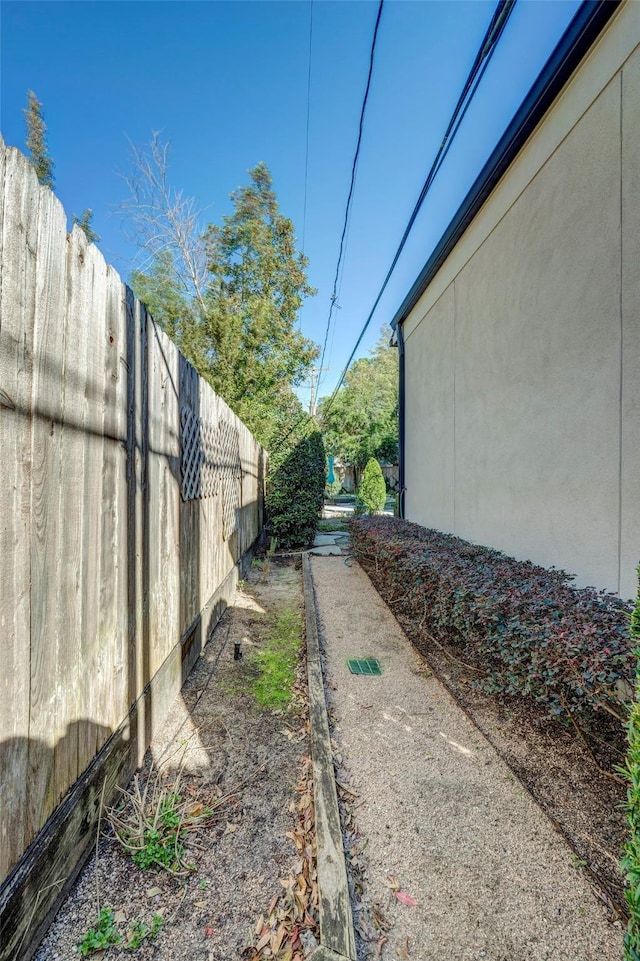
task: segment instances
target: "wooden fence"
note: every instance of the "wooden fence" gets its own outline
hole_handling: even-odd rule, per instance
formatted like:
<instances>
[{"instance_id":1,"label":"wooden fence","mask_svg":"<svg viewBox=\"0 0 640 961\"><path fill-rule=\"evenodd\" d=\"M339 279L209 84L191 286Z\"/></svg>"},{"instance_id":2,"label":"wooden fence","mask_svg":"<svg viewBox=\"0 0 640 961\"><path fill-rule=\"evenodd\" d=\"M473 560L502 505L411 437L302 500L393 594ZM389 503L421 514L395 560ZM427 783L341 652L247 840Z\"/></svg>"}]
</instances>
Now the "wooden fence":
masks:
<instances>
[{"instance_id":1,"label":"wooden fence","mask_svg":"<svg viewBox=\"0 0 640 961\"><path fill-rule=\"evenodd\" d=\"M78 227L68 236L66 214L51 190L40 186L26 157L0 141L0 532L0 959L28 957L60 898L77 873L93 827L104 779L108 796L138 763L235 587L239 566L260 533L263 517L264 452L239 420L186 361Z\"/></svg>"}]
</instances>

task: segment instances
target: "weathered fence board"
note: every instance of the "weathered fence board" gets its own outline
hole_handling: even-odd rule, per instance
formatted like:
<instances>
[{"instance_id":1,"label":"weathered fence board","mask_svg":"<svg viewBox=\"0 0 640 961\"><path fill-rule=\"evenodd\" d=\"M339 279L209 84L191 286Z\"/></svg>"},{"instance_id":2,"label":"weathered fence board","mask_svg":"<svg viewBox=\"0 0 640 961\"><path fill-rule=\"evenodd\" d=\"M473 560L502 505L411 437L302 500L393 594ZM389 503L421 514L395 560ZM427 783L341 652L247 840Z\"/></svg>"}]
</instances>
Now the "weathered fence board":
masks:
<instances>
[{"instance_id":1,"label":"weathered fence board","mask_svg":"<svg viewBox=\"0 0 640 961\"><path fill-rule=\"evenodd\" d=\"M3 250L0 295L9 290L19 306L17 312L0 310L0 336L3 348L0 357L0 446L3 464L0 492L0 582L2 642L0 646L0 738L4 743L0 758L0 877L4 876L24 848L27 829L25 818L29 722L29 641L31 629L30 558L28 548L31 530L30 487L32 328L23 328L23 316L32 317L35 306L35 248L37 240L37 193L33 182L24 182L18 156L6 156L1 152L3 213L1 238Z\"/></svg>"},{"instance_id":2,"label":"weathered fence board","mask_svg":"<svg viewBox=\"0 0 640 961\"><path fill-rule=\"evenodd\" d=\"M64 405L62 355L65 333L67 279L65 260L59 256L60 244L66 244L66 218L62 208L51 192L38 189L40 203L36 269L36 306L32 325L34 366L31 404L32 424L31 469L31 540L25 545L17 545L17 552L30 552L32 606L28 792L28 836L33 837L53 810L60 796L55 789L54 750L57 742L65 736L64 720L58 716L57 701L60 680L57 661L61 635L65 632L64 612L58 607L64 595L64 567L61 563L64 525L60 502L63 471ZM77 776L77 760L75 756L73 771L68 771L66 777ZM74 685L69 683L69 696L74 697ZM69 783L59 789L62 794ZM21 320L26 329L28 320ZM3 288L3 314L5 300Z\"/></svg>"},{"instance_id":3,"label":"weathered fence board","mask_svg":"<svg viewBox=\"0 0 640 961\"><path fill-rule=\"evenodd\" d=\"M262 518L264 454L248 431L181 355L78 227L67 235L67 217L51 190L40 186L27 159L0 141L0 447L3 459L0 514L0 961L28 958L60 895L77 873L96 818L99 793L104 781L108 793L136 767L233 591L243 557L258 537ZM203 496L183 499L181 415L184 409L207 435L207 483L194 479ZM221 426L231 440L223 457L211 439L219 436Z\"/></svg>"}]
</instances>

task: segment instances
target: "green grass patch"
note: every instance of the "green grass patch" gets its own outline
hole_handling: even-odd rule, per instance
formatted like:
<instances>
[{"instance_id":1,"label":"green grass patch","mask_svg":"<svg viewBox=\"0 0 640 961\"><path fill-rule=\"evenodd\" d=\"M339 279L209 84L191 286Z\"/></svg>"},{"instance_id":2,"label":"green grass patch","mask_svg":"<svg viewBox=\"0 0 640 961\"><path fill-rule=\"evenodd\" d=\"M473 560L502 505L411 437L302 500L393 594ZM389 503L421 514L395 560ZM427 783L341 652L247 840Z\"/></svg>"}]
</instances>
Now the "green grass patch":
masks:
<instances>
[{"instance_id":1,"label":"green grass patch","mask_svg":"<svg viewBox=\"0 0 640 961\"><path fill-rule=\"evenodd\" d=\"M253 685L253 691L257 702L261 707L269 709L283 709L288 706L295 681L298 653L302 643L302 616L300 610L286 609L277 617L272 631L263 646L253 655L252 659L258 668L259 674Z\"/></svg>"},{"instance_id":2,"label":"green grass patch","mask_svg":"<svg viewBox=\"0 0 640 961\"><path fill-rule=\"evenodd\" d=\"M318 522L318 532L324 532L345 531L348 529L347 524L338 520L323 519Z\"/></svg>"}]
</instances>

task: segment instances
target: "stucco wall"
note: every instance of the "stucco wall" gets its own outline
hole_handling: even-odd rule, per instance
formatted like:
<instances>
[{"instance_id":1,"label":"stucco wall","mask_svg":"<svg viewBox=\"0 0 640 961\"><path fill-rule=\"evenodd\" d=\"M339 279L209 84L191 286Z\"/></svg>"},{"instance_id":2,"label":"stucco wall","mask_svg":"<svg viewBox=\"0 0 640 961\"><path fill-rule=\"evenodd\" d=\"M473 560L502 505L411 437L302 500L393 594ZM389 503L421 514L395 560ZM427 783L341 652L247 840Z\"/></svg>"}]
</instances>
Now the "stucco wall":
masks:
<instances>
[{"instance_id":1,"label":"stucco wall","mask_svg":"<svg viewBox=\"0 0 640 961\"><path fill-rule=\"evenodd\" d=\"M635 568L640 558L640 33L640 3L624 6L482 209L405 322L406 364L406 516L417 522L575 573L579 584L591 584L629 596L635 593Z\"/></svg>"}]
</instances>

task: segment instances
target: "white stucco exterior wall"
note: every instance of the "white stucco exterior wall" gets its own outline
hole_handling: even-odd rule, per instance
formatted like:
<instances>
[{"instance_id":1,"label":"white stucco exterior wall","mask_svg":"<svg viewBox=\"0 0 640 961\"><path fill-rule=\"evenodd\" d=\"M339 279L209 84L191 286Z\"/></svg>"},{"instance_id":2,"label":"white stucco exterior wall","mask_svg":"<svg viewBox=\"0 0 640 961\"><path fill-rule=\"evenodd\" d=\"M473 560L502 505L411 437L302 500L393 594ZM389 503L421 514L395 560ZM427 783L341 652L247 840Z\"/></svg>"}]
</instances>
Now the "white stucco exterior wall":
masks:
<instances>
[{"instance_id":1,"label":"white stucco exterior wall","mask_svg":"<svg viewBox=\"0 0 640 961\"><path fill-rule=\"evenodd\" d=\"M636 588L635 568L640 558L640 2L623 6L487 201L404 323L406 396L405 445L405 515L410 519L545 565L566 568L581 585L591 584L631 598Z\"/></svg>"}]
</instances>

